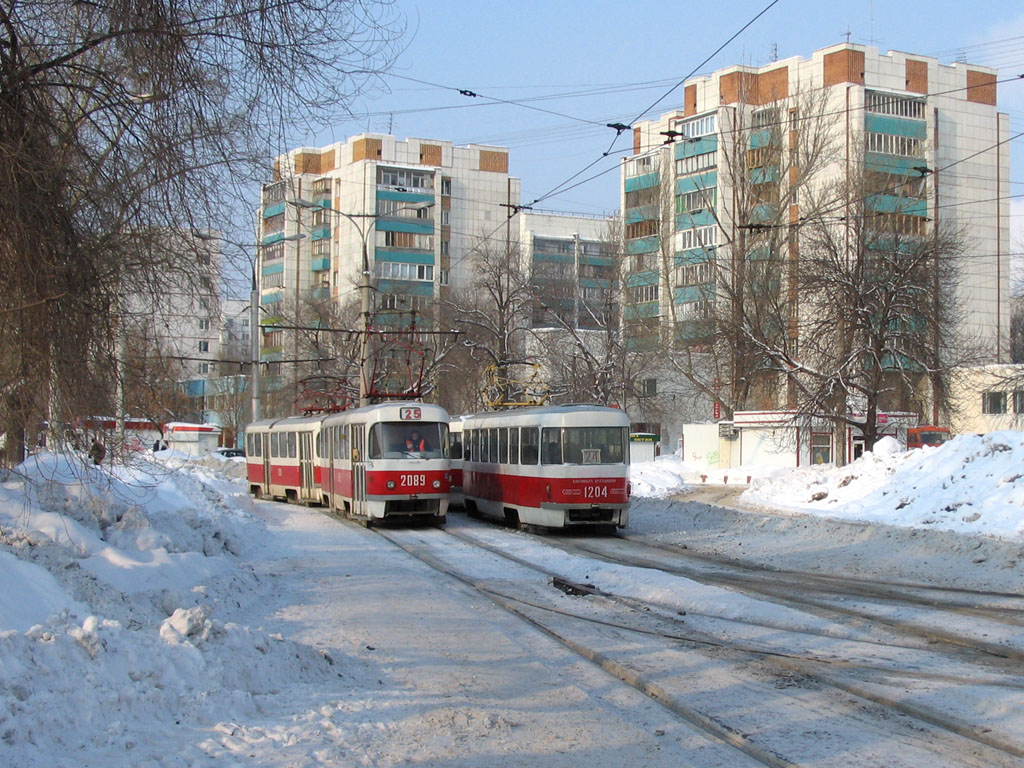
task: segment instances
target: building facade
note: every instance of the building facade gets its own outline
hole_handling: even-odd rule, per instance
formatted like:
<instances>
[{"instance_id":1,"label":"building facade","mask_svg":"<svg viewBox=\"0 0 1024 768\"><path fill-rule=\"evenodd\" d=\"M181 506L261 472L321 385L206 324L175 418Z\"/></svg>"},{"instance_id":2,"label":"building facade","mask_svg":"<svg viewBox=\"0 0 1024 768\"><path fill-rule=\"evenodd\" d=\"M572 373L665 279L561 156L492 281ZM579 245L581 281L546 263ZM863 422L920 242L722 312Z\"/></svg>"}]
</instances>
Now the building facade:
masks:
<instances>
[{"instance_id":1,"label":"building facade","mask_svg":"<svg viewBox=\"0 0 1024 768\"><path fill-rule=\"evenodd\" d=\"M627 258L624 319L685 349L689 371L707 364L703 395L714 402L718 386L732 388L732 403L748 411L792 408L793 389L752 386L740 352L715 369L703 352L723 319L751 323L736 296L759 297L764 305L787 305L777 324L779 350L772 364L796 360L811 340L801 337L802 319L817 309L802 299L791 271L808 249L805 222L813 214L850 238L855 219L882 222L900 239L922 241L949 225L957 229L964 247L954 293L962 310L953 335L976 352L976 362L997 363L1009 361L1009 121L997 108L995 70L962 63L944 65L936 59L846 43L816 51L809 59L794 57L760 67L733 66L685 82L682 108L634 126L632 157L623 160L621 197ZM942 420L933 398L913 401L924 422ZM665 444L672 445L682 430L673 424ZM765 271L774 258L775 273Z\"/></svg>"},{"instance_id":2,"label":"building facade","mask_svg":"<svg viewBox=\"0 0 1024 768\"><path fill-rule=\"evenodd\" d=\"M364 271L370 272L373 321L382 326L429 325L435 321L435 305L471 282L475 254L482 240L507 240L514 236L510 218L520 204L520 181L509 175L508 149L419 139L399 140L390 135L364 134L321 148L298 148L277 159L273 182L264 185L261 211L258 277L262 320L261 359L269 363L309 357L298 345L298 335L281 327L281 318L299 316L299 308L313 300L325 300L352 320L354 307L359 306Z\"/></svg>"}]
</instances>

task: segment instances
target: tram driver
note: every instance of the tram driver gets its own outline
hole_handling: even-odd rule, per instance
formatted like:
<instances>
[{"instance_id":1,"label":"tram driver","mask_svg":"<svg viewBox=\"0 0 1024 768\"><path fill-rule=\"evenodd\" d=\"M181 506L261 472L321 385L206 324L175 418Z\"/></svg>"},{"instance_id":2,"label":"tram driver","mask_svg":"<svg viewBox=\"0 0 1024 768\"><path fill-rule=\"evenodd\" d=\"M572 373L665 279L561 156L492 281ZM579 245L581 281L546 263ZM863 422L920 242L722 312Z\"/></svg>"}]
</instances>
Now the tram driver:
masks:
<instances>
[{"instance_id":1,"label":"tram driver","mask_svg":"<svg viewBox=\"0 0 1024 768\"><path fill-rule=\"evenodd\" d=\"M414 429L410 433L405 443L406 451L413 452L422 453L430 450L430 446L427 440L421 436L420 432Z\"/></svg>"}]
</instances>

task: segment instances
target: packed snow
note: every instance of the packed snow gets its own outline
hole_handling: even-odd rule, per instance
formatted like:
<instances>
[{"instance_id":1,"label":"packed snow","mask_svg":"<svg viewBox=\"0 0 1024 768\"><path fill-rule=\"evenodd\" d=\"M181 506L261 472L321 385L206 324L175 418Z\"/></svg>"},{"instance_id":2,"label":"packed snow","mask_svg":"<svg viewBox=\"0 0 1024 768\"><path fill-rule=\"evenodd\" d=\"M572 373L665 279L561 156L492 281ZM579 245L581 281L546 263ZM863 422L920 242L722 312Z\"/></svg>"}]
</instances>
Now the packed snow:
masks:
<instances>
[{"instance_id":1,"label":"packed snow","mask_svg":"<svg viewBox=\"0 0 1024 768\"><path fill-rule=\"evenodd\" d=\"M511 714L500 709L500 696L484 701L487 672L449 679L441 667L429 672L440 697L453 695L442 686L455 686L468 706L424 725L415 687L389 664L376 664L375 649L389 625L427 619L400 554L360 529L341 526L317 511L291 506L275 518L246 494L243 459L197 458L167 452L135 458L129 466L95 466L78 455L40 454L3 476L0 485L0 760L11 766L219 765L225 756L252 765L391 765L403 763L431 746L417 744L411 734L431 729L439 740L464 738L466 731L499 739L505 753L523 746ZM943 446L902 453L887 441L851 465L755 472L739 501L783 519L821 519L823 527L844 521L917 530L941 530L971 541L1000 541L1019 550L1024 543L1024 433L1001 432L956 438ZM552 564L623 594L678 601L681 608L817 628L819 619L784 608L681 584L681 580L566 556L538 542L524 544L533 562ZM630 529L654 538L673 535L692 523L676 501L710 479L673 456L631 467L633 494ZM437 621L455 623L467 637L485 636L496 619L483 609L469 616L456 600L444 604L433 594ZM359 600L319 592L329 573L358 585ZM1000 586L1020 582L1020 569L1013 560L999 562ZM624 755L609 751L603 759L587 754L591 766L622 765ZM832 554L837 572L847 566L838 547ZM522 719L535 703L517 702ZM895 550L877 555L891 560L902 555Z\"/></svg>"}]
</instances>

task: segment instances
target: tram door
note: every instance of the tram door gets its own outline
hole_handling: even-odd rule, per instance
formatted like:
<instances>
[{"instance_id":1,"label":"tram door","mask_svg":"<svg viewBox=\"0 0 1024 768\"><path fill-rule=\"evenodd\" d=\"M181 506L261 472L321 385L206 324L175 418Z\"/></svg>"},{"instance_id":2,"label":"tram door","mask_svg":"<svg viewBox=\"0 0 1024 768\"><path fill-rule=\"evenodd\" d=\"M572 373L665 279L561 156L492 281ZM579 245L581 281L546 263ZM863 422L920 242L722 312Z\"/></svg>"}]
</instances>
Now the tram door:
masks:
<instances>
[{"instance_id":1,"label":"tram door","mask_svg":"<svg viewBox=\"0 0 1024 768\"><path fill-rule=\"evenodd\" d=\"M352 497L352 514L359 515L369 515L369 510L366 501L366 476L365 462L366 456L365 433L365 425L354 423L351 427L350 444L352 448L352 480L353 484Z\"/></svg>"},{"instance_id":2,"label":"tram door","mask_svg":"<svg viewBox=\"0 0 1024 768\"><path fill-rule=\"evenodd\" d=\"M314 467L313 432L299 432L299 456L301 483L301 495L306 500L314 498Z\"/></svg>"},{"instance_id":3,"label":"tram door","mask_svg":"<svg viewBox=\"0 0 1024 768\"><path fill-rule=\"evenodd\" d=\"M270 433L257 433L256 438L261 444L261 453L263 465L263 485L262 490L264 495L270 497L271 493L270 489L271 477L271 462L270 449L271 437Z\"/></svg>"}]
</instances>

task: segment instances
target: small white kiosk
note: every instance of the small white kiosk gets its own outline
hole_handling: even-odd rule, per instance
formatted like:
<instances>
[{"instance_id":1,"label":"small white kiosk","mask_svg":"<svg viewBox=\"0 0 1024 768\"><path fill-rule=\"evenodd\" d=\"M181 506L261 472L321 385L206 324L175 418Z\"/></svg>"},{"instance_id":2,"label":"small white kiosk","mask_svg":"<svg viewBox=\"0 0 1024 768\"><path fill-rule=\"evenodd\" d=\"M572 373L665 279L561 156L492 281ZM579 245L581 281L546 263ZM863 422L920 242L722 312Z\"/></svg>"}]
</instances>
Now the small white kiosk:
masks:
<instances>
[{"instance_id":1,"label":"small white kiosk","mask_svg":"<svg viewBox=\"0 0 1024 768\"><path fill-rule=\"evenodd\" d=\"M629 433L630 457L630 463L647 462L651 462L655 461L656 455L656 446L658 439L658 435L651 433Z\"/></svg>"},{"instance_id":2,"label":"small white kiosk","mask_svg":"<svg viewBox=\"0 0 1024 768\"><path fill-rule=\"evenodd\" d=\"M221 427L213 424L199 424L179 422L171 422L165 425L163 441L168 449L177 451L192 456L203 456L211 453L218 447L221 433Z\"/></svg>"}]
</instances>

